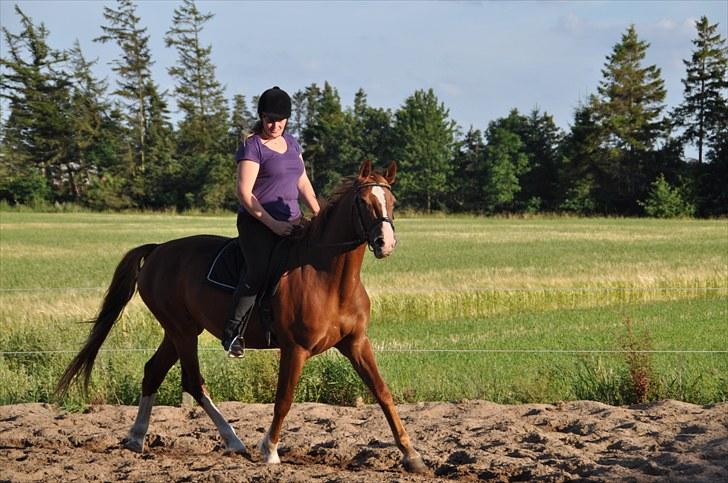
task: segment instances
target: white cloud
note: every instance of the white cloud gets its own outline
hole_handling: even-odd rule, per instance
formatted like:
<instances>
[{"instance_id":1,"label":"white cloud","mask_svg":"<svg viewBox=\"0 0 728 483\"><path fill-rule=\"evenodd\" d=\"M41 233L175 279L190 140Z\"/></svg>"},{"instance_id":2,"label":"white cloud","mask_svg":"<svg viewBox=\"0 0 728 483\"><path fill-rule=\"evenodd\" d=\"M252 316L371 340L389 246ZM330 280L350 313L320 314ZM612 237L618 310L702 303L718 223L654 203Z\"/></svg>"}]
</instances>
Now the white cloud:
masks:
<instances>
[{"instance_id":1,"label":"white cloud","mask_svg":"<svg viewBox=\"0 0 728 483\"><path fill-rule=\"evenodd\" d=\"M444 94L450 97L458 97L462 94L462 90L461 86L455 83L447 81L443 81L438 83L438 89L436 90L441 90Z\"/></svg>"},{"instance_id":2,"label":"white cloud","mask_svg":"<svg viewBox=\"0 0 728 483\"><path fill-rule=\"evenodd\" d=\"M577 15L570 11L567 15L560 16L557 21L556 30L565 32L572 35L579 35L587 29L587 22Z\"/></svg>"},{"instance_id":3,"label":"white cloud","mask_svg":"<svg viewBox=\"0 0 728 483\"><path fill-rule=\"evenodd\" d=\"M673 20L669 19L663 19L657 22L658 29L659 28L668 31L672 31L678 28L678 23Z\"/></svg>"}]
</instances>

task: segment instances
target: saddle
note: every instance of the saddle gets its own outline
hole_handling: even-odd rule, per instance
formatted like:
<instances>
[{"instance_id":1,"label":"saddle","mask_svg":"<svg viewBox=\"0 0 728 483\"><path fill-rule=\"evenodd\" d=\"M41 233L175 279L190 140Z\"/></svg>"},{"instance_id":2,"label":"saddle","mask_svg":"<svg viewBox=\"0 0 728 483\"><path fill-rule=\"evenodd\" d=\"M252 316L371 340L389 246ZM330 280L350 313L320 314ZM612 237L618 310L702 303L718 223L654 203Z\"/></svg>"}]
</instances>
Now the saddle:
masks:
<instances>
[{"instance_id":1,"label":"saddle","mask_svg":"<svg viewBox=\"0 0 728 483\"><path fill-rule=\"evenodd\" d=\"M243 276L246 269L245 259L239 247L238 238L230 238L221 247L214 258L207 273L206 280L213 285L231 293L235 291L239 280ZM272 331L273 319L271 301L278 289L282 275L284 274L290 246L290 240L284 238L277 243L271 255L267 276L267 281L256 299L256 305L259 310L261 322L265 330L269 347L271 344L271 337L276 338Z\"/></svg>"}]
</instances>

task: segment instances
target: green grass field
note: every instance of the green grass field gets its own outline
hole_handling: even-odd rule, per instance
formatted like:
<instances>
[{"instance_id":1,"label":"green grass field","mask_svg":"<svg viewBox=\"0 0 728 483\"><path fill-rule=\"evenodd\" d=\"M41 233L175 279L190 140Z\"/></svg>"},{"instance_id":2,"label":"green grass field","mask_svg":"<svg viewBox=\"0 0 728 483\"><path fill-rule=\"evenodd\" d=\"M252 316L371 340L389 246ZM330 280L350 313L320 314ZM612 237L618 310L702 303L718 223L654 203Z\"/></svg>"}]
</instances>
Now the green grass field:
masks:
<instances>
[{"instance_id":1,"label":"green grass field","mask_svg":"<svg viewBox=\"0 0 728 483\"><path fill-rule=\"evenodd\" d=\"M667 398L703 403L728 400L728 254L728 222L722 220L579 219L575 218L489 219L470 217L416 217L396 219L399 247L391 258L379 261L367 255L362 276L374 303L370 334L384 376L398 401L473 399L480 398L500 402L549 402L568 399L593 399L615 404ZM115 267L125 251L137 245L201 233L235 235L234 216L188 216L153 214L24 213L2 212L0 220L0 403L53 400L51 392L57 378L85 339L89 326L77 322L93 318ZM71 406L92 402L134 403L138 396L143 367L161 338L161 329L136 296L99 354L89 397L73 392L62 403ZM228 361L213 338L205 333L200 341L203 372L215 400L273 401L277 360L276 352L249 352L243 361ZM309 361L297 393L297 399L349 404L368 395L345 360L333 351ZM175 366L159 393L160 404L175 404L180 401L179 368ZM641 377L650 383L640 391L634 382Z\"/></svg>"}]
</instances>

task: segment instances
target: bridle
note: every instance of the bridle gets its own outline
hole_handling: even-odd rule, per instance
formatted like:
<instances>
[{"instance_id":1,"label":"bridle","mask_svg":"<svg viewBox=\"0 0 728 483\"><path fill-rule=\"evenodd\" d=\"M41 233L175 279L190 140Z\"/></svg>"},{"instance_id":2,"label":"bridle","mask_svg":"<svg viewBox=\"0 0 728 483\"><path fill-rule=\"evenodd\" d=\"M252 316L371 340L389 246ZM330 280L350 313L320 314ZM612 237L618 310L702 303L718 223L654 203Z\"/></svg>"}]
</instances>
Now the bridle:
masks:
<instances>
[{"instance_id":1,"label":"bridle","mask_svg":"<svg viewBox=\"0 0 728 483\"><path fill-rule=\"evenodd\" d=\"M370 250L374 252L374 245L376 240L374 236L375 229L385 223L389 223L394 232L394 224L392 219L385 214L366 223L364 216L363 200L359 195L364 188L371 187L382 187L392 192L391 187L387 184L372 182L368 182L357 185L355 190L356 200L352 208L352 215L357 221L355 227L356 239L344 242L322 244L318 243L315 245L320 248L333 247L356 247L366 242ZM353 212L356 209L356 216Z\"/></svg>"},{"instance_id":2,"label":"bridle","mask_svg":"<svg viewBox=\"0 0 728 483\"><path fill-rule=\"evenodd\" d=\"M394 222L385 212L382 216L375 218L367 223L364 217L362 205L365 203L359 194L364 188L373 187L380 187L388 190L392 192L391 187L387 184L375 182L367 182L358 185L356 188L356 200L355 204L357 213L357 235L359 238L358 243L367 242L370 251L374 251L375 237L375 230L385 223L389 223L393 232L395 231Z\"/></svg>"}]
</instances>

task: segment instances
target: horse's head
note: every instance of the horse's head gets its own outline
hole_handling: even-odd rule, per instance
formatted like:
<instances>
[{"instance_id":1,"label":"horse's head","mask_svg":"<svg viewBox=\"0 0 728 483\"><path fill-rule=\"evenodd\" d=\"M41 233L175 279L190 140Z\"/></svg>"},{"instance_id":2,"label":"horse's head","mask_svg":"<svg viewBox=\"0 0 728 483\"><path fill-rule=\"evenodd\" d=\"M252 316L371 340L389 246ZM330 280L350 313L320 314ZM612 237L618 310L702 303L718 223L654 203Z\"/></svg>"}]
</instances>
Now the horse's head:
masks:
<instances>
[{"instance_id":1,"label":"horse's head","mask_svg":"<svg viewBox=\"0 0 728 483\"><path fill-rule=\"evenodd\" d=\"M390 188L396 177L397 165L393 160L383 175L373 171L371 161L365 161L361 167L354 186L356 190L356 213L358 230L366 241L377 258L384 258L392 253L397 243L394 231L393 215L395 198Z\"/></svg>"}]
</instances>

